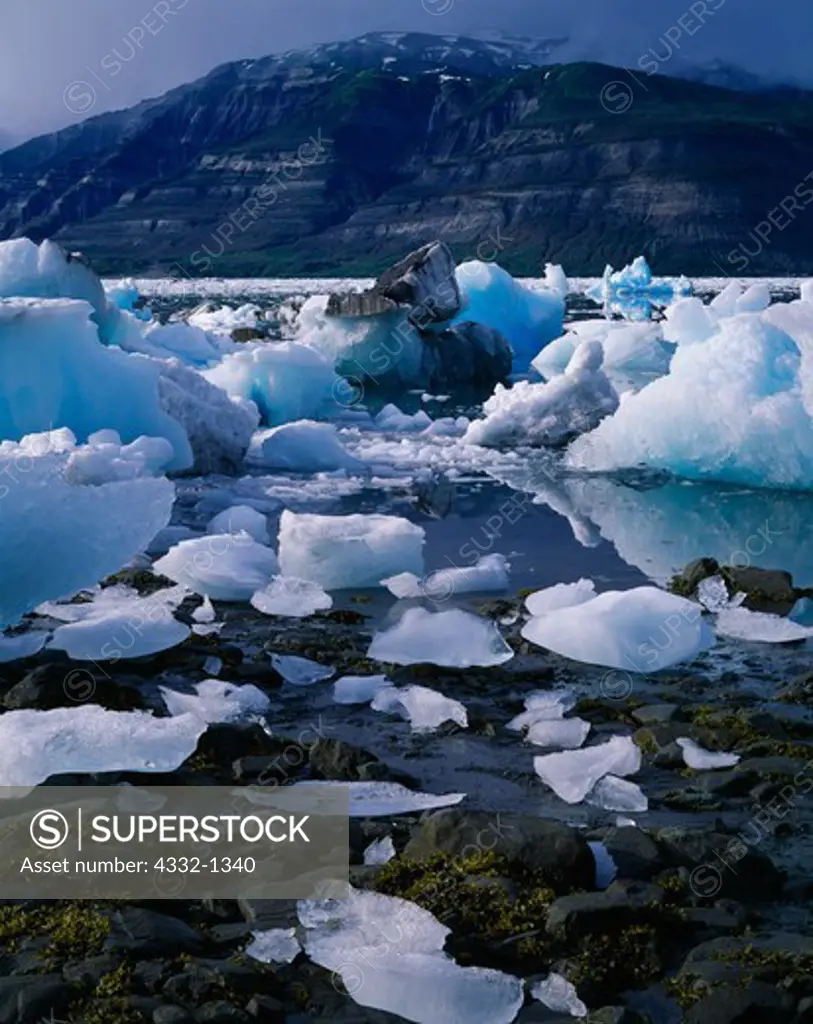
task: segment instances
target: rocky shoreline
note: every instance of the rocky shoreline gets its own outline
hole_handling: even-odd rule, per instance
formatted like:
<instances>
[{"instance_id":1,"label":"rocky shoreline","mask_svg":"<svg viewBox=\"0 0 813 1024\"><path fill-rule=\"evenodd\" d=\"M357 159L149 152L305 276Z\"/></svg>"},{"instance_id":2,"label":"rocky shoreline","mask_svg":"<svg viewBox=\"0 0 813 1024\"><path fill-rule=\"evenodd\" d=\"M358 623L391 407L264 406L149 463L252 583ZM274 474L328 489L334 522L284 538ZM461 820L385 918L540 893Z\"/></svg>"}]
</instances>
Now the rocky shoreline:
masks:
<instances>
[{"instance_id":1,"label":"rocky shoreline","mask_svg":"<svg viewBox=\"0 0 813 1024\"><path fill-rule=\"evenodd\" d=\"M232 605L217 608L227 623L221 636L198 637L156 657L90 667L51 652L1 666L0 703L6 711L75 706L78 697L114 710L149 709L165 715L157 683L181 689L205 678L218 658L223 679L256 685L273 700L266 722L211 724L180 769L160 776L129 772L53 777L58 784L280 785L303 779L398 782L415 789L468 791L464 805L440 811L351 822L351 882L355 888L410 899L452 930L445 949L463 966L494 968L525 979L526 991L552 970L573 983L593 1022L721 1024L779 1019L796 1024L813 1020L810 858L813 832L813 673L805 667L804 645L786 645L787 678L773 678L774 699L761 698L738 667L703 657L689 670L626 681L530 647L507 622L520 607L521 597L479 607L499 620L516 656L507 666L461 671L422 666L382 666L365 658L372 629L363 598L297 623L258 617ZM305 1024L312 1020L380 1024L403 1019L357 1005L337 977L300 954L291 964L262 964L244 953L256 930L300 927L295 902L163 900L124 904L6 902L0 909L0 1024L37 1024L42 1020L114 1024L239 1024L253 1020ZM591 724L594 737L631 736L643 755L637 781L649 799L649 811L625 819L607 811L564 805L534 775L530 748L504 731L528 691L572 686L579 697L573 711ZM269 660L272 652L317 659L340 674L386 672L394 682L431 685L469 708L469 730L447 725L429 736L410 733L407 723L369 724L369 714L327 701L323 686L289 688ZM741 759L731 768L701 772L687 767L677 739L689 737L706 750L735 752ZM516 1020L521 1024L574 1019L548 1009L529 995ZM390 838L397 855L386 864L364 864L370 842ZM769 670L752 655L748 670L755 679ZM154 588L163 582L141 573L139 588ZM610 882L606 857L616 866Z\"/></svg>"}]
</instances>

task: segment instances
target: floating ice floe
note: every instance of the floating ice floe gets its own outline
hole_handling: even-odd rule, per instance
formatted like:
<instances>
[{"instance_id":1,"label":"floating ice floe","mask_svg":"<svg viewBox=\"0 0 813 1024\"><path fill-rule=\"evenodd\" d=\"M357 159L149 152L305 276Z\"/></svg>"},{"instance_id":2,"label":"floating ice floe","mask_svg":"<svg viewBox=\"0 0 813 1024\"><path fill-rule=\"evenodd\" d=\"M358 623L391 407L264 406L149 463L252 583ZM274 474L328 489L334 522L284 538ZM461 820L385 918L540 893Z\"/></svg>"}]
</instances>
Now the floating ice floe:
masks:
<instances>
[{"instance_id":1,"label":"floating ice floe","mask_svg":"<svg viewBox=\"0 0 813 1024\"><path fill-rule=\"evenodd\" d=\"M706 750L689 738L678 738L676 742L682 749L684 763L689 767L696 770L701 770L734 767L741 759L739 754L721 752L713 752Z\"/></svg>"},{"instance_id":2,"label":"floating ice floe","mask_svg":"<svg viewBox=\"0 0 813 1024\"><path fill-rule=\"evenodd\" d=\"M534 768L538 776L565 802L572 804L581 802L600 780L610 774L623 777L638 772L641 762L640 750L630 737L616 736L606 742L579 750L548 754L534 758Z\"/></svg>"},{"instance_id":3,"label":"floating ice floe","mask_svg":"<svg viewBox=\"0 0 813 1024\"><path fill-rule=\"evenodd\" d=\"M546 383L518 382L508 389L498 383L493 395L483 404L484 419L472 421L464 437L466 443L493 447L516 445L557 447L579 435L592 430L606 417L615 412L619 406L618 394L602 369L603 352L600 343L592 341L580 344L563 374Z\"/></svg>"},{"instance_id":4,"label":"floating ice floe","mask_svg":"<svg viewBox=\"0 0 813 1024\"><path fill-rule=\"evenodd\" d=\"M527 742L536 746L565 749L577 749L582 746L590 731L590 723L580 718L576 718L553 720L537 720L529 726L525 738Z\"/></svg>"},{"instance_id":5,"label":"floating ice floe","mask_svg":"<svg viewBox=\"0 0 813 1024\"><path fill-rule=\"evenodd\" d=\"M270 541L267 518L262 513L247 505L236 505L226 509L214 517L207 526L207 533L211 535L222 535L246 533L259 544L268 545Z\"/></svg>"},{"instance_id":6,"label":"floating ice floe","mask_svg":"<svg viewBox=\"0 0 813 1024\"><path fill-rule=\"evenodd\" d=\"M603 810L630 813L648 811L648 799L642 790L637 784L613 775L606 775L595 786L585 799L588 804Z\"/></svg>"},{"instance_id":7,"label":"floating ice floe","mask_svg":"<svg viewBox=\"0 0 813 1024\"><path fill-rule=\"evenodd\" d=\"M109 711L95 704L84 704L79 706L45 711L17 710L0 715L0 786L36 787L52 775L128 771L166 773L174 771L195 751L198 740L208 725L199 715L187 714L161 719L142 711L122 712Z\"/></svg>"},{"instance_id":8,"label":"floating ice floe","mask_svg":"<svg viewBox=\"0 0 813 1024\"><path fill-rule=\"evenodd\" d=\"M496 553L482 557L473 565L465 568L453 566L432 571L421 579L411 573L403 573L380 581L395 597L401 599L424 598L437 601L444 601L455 595L470 593L502 592L508 588L510 565L504 555Z\"/></svg>"},{"instance_id":9,"label":"floating ice floe","mask_svg":"<svg viewBox=\"0 0 813 1024\"><path fill-rule=\"evenodd\" d=\"M767 314L745 314L721 320L715 333L702 343L678 346L668 374L654 381L635 394L628 395L616 413L602 422L594 431L575 440L568 451L567 462L572 469L603 472L643 466L672 473L676 477L781 489L810 489L813 485L813 434L802 352L792 336L766 320Z\"/></svg>"},{"instance_id":10,"label":"floating ice floe","mask_svg":"<svg viewBox=\"0 0 813 1024\"><path fill-rule=\"evenodd\" d=\"M550 973L546 979L537 983L531 987L530 993L533 998L541 1002L549 1009L557 1013L566 1013L576 1017L586 1017L588 1013L587 1007L578 996L576 988L562 976L556 973Z\"/></svg>"},{"instance_id":11,"label":"floating ice floe","mask_svg":"<svg viewBox=\"0 0 813 1024\"><path fill-rule=\"evenodd\" d=\"M715 621L715 629L718 635L752 642L775 643L800 642L813 636L813 628L802 625L788 618L776 614L756 612L743 607L730 607L719 611Z\"/></svg>"},{"instance_id":12,"label":"floating ice floe","mask_svg":"<svg viewBox=\"0 0 813 1024\"><path fill-rule=\"evenodd\" d=\"M369 704L379 692L392 686L392 682L384 675L375 675L371 676L344 676L335 682L333 692L333 699L336 703L344 705Z\"/></svg>"},{"instance_id":13,"label":"floating ice floe","mask_svg":"<svg viewBox=\"0 0 813 1024\"><path fill-rule=\"evenodd\" d=\"M465 799L466 794L456 793L437 795L413 791L398 783L388 782L334 782L321 780L317 783L309 781L295 783L293 789L297 786L341 786L347 788L349 795L349 817L356 818L390 817L406 814L411 814L455 806Z\"/></svg>"},{"instance_id":14,"label":"floating ice floe","mask_svg":"<svg viewBox=\"0 0 813 1024\"><path fill-rule=\"evenodd\" d=\"M313 581L327 590L378 587L383 578L403 572L423 575L423 549L425 534L423 529L403 518L384 515L364 515L328 516L296 513L286 510L281 517L279 535L279 556L282 573L286 576Z\"/></svg>"},{"instance_id":15,"label":"floating ice floe","mask_svg":"<svg viewBox=\"0 0 813 1024\"><path fill-rule=\"evenodd\" d=\"M304 949L310 960L341 978L348 993L359 1005L392 1013L418 1024L469 1024L480 1021L490 1024L511 1024L525 1000L521 979L490 969L474 967L462 968L442 951L450 930L417 905L398 898L351 888L347 900L298 901L299 922L305 928Z\"/></svg>"},{"instance_id":16,"label":"floating ice floe","mask_svg":"<svg viewBox=\"0 0 813 1024\"><path fill-rule=\"evenodd\" d=\"M564 276L560 268L550 267L544 285L533 291L514 279L509 273L496 264L477 260L461 264L456 270L456 277L463 301L463 309L456 322L473 321L499 331L510 343L514 352L514 372L524 372L540 348L562 334L566 292L562 293Z\"/></svg>"},{"instance_id":17,"label":"floating ice floe","mask_svg":"<svg viewBox=\"0 0 813 1024\"><path fill-rule=\"evenodd\" d=\"M286 964L292 963L301 952L302 948L296 936L296 928L288 929L273 929L253 933L253 940L245 949L245 954L253 959L263 963Z\"/></svg>"},{"instance_id":18,"label":"floating ice floe","mask_svg":"<svg viewBox=\"0 0 813 1024\"><path fill-rule=\"evenodd\" d=\"M246 344L238 351L225 357L219 365L202 373L205 378L232 396L253 401L259 409L265 424L275 426L292 421L325 417L337 408L334 395L337 379L328 360L314 348L292 342L276 342L267 344Z\"/></svg>"},{"instance_id":19,"label":"floating ice floe","mask_svg":"<svg viewBox=\"0 0 813 1024\"><path fill-rule=\"evenodd\" d=\"M250 602L255 609L266 615L299 618L311 616L317 612L329 610L333 604L333 598L318 585L309 581L296 579L284 576L275 576L266 586L252 595Z\"/></svg>"},{"instance_id":20,"label":"floating ice floe","mask_svg":"<svg viewBox=\"0 0 813 1024\"><path fill-rule=\"evenodd\" d=\"M270 708L270 700L265 693L252 684L238 685L214 679L208 679L194 685L194 694L183 693L164 686L159 688L164 703L171 715L179 715L190 714L195 715L207 723L231 722L263 715Z\"/></svg>"},{"instance_id":21,"label":"floating ice floe","mask_svg":"<svg viewBox=\"0 0 813 1024\"><path fill-rule=\"evenodd\" d=\"M367 656L379 662L407 665L426 663L445 667L464 668L496 666L505 663L514 656L513 650L505 641L494 623L458 609L435 613L416 607L407 610L396 625L374 636Z\"/></svg>"},{"instance_id":22,"label":"floating ice floe","mask_svg":"<svg viewBox=\"0 0 813 1024\"><path fill-rule=\"evenodd\" d=\"M363 859L365 865L369 866L386 864L396 856L396 852L392 838L388 835L371 843L364 851Z\"/></svg>"},{"instance_id":23,"label":"floating ice floe","mask_svg":"<svg viewBox=\"0 0 813 1024\"><path fill-rule=\"evenodd\" d=\"M404 413L395 404L388 404L374 417L374 423L377 429L386 432L420 432L431 426L433 421L422 409L412 415Z\"/></svg>"},{"instance_id":24,"label":"floating ice floe","mask_svg":"<svg viewBox=\"0 0 813 1024\"><path fill-rule=\"evenodd\" d=\"M640 587L625 591L610 591L579 605L559 609L530 619L522 629L522 636L533 643L573 660L638 673L657 671L694 658L715 643L714 633L702 618L702 609L693 602L653 587Z\"/></svg>"},{"instance_id":25,"label":"floating ice floe","mask_svg":"<svg viewBox=\"0 0 813 1024\"><path fill-rule=\"evenodd\" d=\"M0 626L13 624L45 600L67 597L117 571L146 546L150 538L169 522L174 496L174 487L169 481L135 473L142 461L130 462L132 476L89 484L81 483L74 455L82 456L87 449L76 446L74 435L66 429L43 434L28 435L19 443L7 441L0 443L0 476L5 482L0 491L2 497L3 543L0 553Z\"/></svg>"},{"instance_id":26,"label":"floating ice floe","mask_svg":"<svg viewBox=\"0 0 813 1024\"><path fill-rule=\"evenodd\" d=\"M299 656L272 654L271 659L272 665L287 683L294 686L309 686L330 678L335 674L335 670Z\"/></svg>"},{"instance_id":27,"label":"floating ice floe","mask_svg":"<svg viewBox=\"0 0 813 1024\"><path fill-rule=\"evenodd\" d=\"M352 456L340 441L335 425L307 420L301 420L296 422L286 423L255 435L250 450L251 460L267 469L299 473L332 472L342 470L353 473L363 473L367 471L365 463Z\"/></svg>"},{"instance_id":28,"label":"floating ice floe","mask_svg":"<svg viewBox=\"0 0 813 1024\"><path fill-rule=\"evenodd\" d=\"M573 607L590 601L597 596L594 581L583 578L574 583L568 584L559 584L530 594L525 600L525 607L532 616L540 616L559 609Z\"/></svg>"},{"instance_id":29,"label":"floating ice floe","mask_svg":"<svg viewBox=\"0 0 813 1024\"><path fill-rule=\"evenodd\" d=\"M437 691L418 685L412 685L403 687L392 686L379 690L370 704L373 710L389 714L396 714L410 722L413 732L427 732L434 731L447 722L452 722L464 729L468 728L468 718L465 706L458 701L446 697Z\"/></svg>"},{"instance_id":30,"label":"floating ice floe","mask_svg":"<svg viewBox=\"0 0 813 1024\"><path fill-rule=\"evenodd\" d=\"M224 602L246 602L259 590L263 589L278 572L277 557L272 549L256 542L247 532L243 531L235 534L211 535L181 542L155 563L153 570L187 587L192 592Z\"/></svg>"},{"instance_id":31,"label":"floating ice floe","mask_svg":"<svg viewBox=\"0 0 813 1024\"><path fill-rule=\"evenodd\" d=\"M152 655L176 646L189 638L190 628L174 618L174 612L183 600L186 593L184 587L172 587L143 598L127 587L110 587L97 593L93 601L52 609L63 617L68 616L68 623L56 629L48 647L64 651L75 661L116 661Z\"/></svg>"}]
</instances>

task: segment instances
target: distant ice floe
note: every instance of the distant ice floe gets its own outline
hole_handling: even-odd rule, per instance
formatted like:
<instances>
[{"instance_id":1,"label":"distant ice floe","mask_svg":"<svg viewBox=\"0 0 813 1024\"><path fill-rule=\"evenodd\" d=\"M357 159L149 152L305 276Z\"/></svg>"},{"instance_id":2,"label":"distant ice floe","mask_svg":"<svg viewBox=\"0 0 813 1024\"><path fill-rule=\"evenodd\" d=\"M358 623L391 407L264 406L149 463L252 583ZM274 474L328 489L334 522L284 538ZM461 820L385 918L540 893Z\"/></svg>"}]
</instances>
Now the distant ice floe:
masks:
<instances>
[{"instance_id":1,"label":"distant ice floe","mask_svg":"<svg viewBox=\"0 0 813 1024\"><path fill-rule=\"evenodd\" d=\"M406 665L426 663L445 667L464 668L498 666L513 658L515 652L504 640L494 623L458 609L434 613L415 607L407 610L395 626L375 634L367 656L379 662Z\"/></svg>"},{"instance_id":2,"label":"distant ice floe","mask_svg":"<svg viewBox=\"0 0 813 1024\"><path fill-rule=\"evenodd\" d=\"M377 515L326 516L311 514L297 514L287 510L281 516L279 535L279 556L281 569L285 576L308 580L317 583L326 590L379 587L382 579L405 571L423 576L423 549L425 533L422 528L400 517Z\"/></svg>"},{"instance_id":3,"label":"distant ice floe","mask_svg":"<svg viewBox=\"0 0 813 1024\"><path fill-rule=\"evenodd\" d=\"M214 517L207 526L207 533L211 535L233 535L246 533L259 544L268 545L271 539L268 530L268 522L266 516L250 506L244 505L236 505L228 508Z\"/></svg>"},{"instance_id":4,"label":"distant ice floe","mask_svg":"<svg viewBox=\"0 0 813 1024\"><path fill-rule=\"evenodd\" d=\"M476 967L462 968L442 950L450 931L429 912L408 901L351 887L348 900L298 901L299 922L305 930L304 949L311 961L340 976L348 993L359 1005L392 1013L420 1024L471 1024L482 1021L491 1024L511 1024L525 1000L522 980L498 971ZM398 923L397 940L386 942L384 922ZM368 969L375 962L375 970Z\"/></svg>"},{"instance_id":5,"label":"distant ice floe","mask_svg":"<svg viewBox=\"0 0 813 1024\"><path fill-rule=\"evenodd\" d=\"M522 629L523 637L535 644L577 661L635 673L658 671L683 661L689 661L714 644L714 633L702 617L702 609L693 602L653 587L639 587L626 591L610 591L572 607L561 607L530 619Z\"/></svg>"},{"instance_id":6,"label":"distant ice floe","mask_svg":"<svg viewBox=\"0 0 813 1024\"><path fill-rule=\"evenodd\" d=\"M155 466L140 444L121 447L104 438L104 443L78 447L71 431L63 430L25 436L21 442L0 442L0 479L6 481L1 488L4 543L0 552L0 626L13 624L44 601L67 597L115 572L146 547L151 537L168 523L174 499L174 486L168 480L151 476Z\"/></svg>"}]
</instances>

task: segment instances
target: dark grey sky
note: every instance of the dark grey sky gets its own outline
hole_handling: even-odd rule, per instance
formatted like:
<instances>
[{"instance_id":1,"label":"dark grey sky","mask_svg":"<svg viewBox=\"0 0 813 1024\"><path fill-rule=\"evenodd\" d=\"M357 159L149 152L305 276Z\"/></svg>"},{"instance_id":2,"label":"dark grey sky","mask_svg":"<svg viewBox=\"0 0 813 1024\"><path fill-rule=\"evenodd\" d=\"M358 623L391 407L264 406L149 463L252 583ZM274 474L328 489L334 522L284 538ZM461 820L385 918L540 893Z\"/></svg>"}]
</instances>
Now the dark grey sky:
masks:
<instances>
[{"instance_id":1,"label":"dark grey sky","mask_svg":"<svg viewBox=\"0 0 813 1024\"><path fill-rule=\"evenodd\" d=\"M124 107L201 75L218 63L355 35L375 29L409 29L440 33L498 29L508 33L544 36L569 34L574 39L568 56L597 58L633 65L651 46L664 53L662 38L683 18L693 31L679 30L681 56L695 63L718 58L737 63L759 73L813 80L813 14L810 0L518 0L160 0L3 0L0 46L0 146L4 131L19 137L53 129L93 113ZM137 38L145 35L134 58L113 77L109 70L114 49L127 53L125 37ZM74 82L93 81L97 97L91 109L85 111L82 91L70 88ZM708 12L703 28L687 12ZM153 13L170 10L163 21Z\"/></svg>"}]
</instances>

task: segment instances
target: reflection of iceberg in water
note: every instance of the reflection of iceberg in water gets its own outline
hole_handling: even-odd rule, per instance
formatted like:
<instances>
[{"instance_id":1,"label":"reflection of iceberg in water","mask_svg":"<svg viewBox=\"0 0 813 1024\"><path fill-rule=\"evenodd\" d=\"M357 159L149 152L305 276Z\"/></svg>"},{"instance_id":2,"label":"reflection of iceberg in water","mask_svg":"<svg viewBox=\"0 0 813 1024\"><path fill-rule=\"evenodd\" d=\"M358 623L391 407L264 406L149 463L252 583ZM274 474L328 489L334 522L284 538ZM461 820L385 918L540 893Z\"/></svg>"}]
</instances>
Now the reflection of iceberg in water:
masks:
<instances>
[{"instance_id":1,"label":"reflection of iceberg in water","mask_svg":"<svg viewBox=\"0 0 813 1024\"><path fill-rule=\"evenodd\" d=\"M792 572L796 586L813 587L813 494L729 488L707 484L671 481L656 487L631 486L606 477L563 476L555 480L543 470L527 467L525 471L499 475L505 484L534 493L536 503L545 504L568 520L579 543L594 547L602 538L612 543L623 560L657 582L664 583L694 558L709 556L724 564L749 565Z\"/></svg>"}]
</instances>

